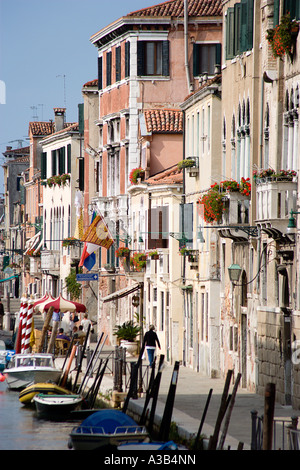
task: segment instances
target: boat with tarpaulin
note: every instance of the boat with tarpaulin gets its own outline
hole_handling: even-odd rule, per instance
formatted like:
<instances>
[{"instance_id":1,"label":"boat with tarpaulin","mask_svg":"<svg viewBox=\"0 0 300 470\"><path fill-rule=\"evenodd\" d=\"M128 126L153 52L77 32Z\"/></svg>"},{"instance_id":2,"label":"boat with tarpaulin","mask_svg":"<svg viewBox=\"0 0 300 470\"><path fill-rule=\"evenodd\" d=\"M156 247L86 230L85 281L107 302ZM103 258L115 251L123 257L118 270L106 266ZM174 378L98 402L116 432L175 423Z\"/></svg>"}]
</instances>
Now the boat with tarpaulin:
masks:
<instances>
[{"instance_id":1,"label":"boat with tarpaulin","mask_svg":"<svg viewBox=\"0 0 300 470\"><path fill-rule=\"evenodd\" d=\"M149 436L145 427L137 424L131 417L119 410L111 409L103 409L94 413L87 418L78 426L74 427L70 434L69 447L78 450L95 450L111 446L117 446L123 443L149 441Z\"/></svg>"}]
</instances>

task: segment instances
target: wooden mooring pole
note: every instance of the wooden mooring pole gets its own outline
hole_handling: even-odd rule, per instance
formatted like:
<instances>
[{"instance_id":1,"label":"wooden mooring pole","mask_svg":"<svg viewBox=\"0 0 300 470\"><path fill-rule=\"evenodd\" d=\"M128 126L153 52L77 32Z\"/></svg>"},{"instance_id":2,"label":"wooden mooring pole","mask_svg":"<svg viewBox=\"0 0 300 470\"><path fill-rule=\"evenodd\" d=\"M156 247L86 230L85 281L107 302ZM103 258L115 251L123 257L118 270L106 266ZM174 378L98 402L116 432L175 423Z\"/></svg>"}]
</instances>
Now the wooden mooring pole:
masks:
<instances>
[{"instance_id":1,"label":"wooden mooring pole","mask_svg":"<svg viewBox=\"0 0 300 470\"><path fill-rule=\"evenodd\" d=\"M263 422L263 450L272 450L273 428L274 411L275 403L275 397L276 389L275 384L271 383L266 384L265 393L264 413Z\"/></svg>"}]
</instances>

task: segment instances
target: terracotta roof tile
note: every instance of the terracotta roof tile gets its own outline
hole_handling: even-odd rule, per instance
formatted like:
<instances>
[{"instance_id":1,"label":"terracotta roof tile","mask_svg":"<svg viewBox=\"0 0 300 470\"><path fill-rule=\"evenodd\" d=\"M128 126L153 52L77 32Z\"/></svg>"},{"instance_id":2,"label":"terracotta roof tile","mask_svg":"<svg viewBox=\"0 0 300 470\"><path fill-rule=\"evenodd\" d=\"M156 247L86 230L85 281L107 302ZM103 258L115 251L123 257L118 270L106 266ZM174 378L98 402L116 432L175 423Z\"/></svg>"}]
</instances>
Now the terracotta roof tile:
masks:
<instances>
[{"instance_id":1,"label":"terracotta roof tile","mask_svg":"<svg viewBox=\"0 0 300 470\"><path fill-rule=\"evenodd\" d=\"M184 100L184 101L201 90L210 86L214 84L221 84L222 82L222 74L218 74L216 75L210 79L209 79L203 83L202 82L198 88L197 88L187 96Z\"/></svg>"},{"instance_id":2,"label":"terracotta roof tile","mask_svg":"<svg viewBox=\"0 0 300 470\"><path fill-rule=\"evenodd\" d=\"M183 118L182 111L178 110L166 109L149 109L144 111L146 126L148 132L157 133L183 133Z\"/></svg>"},{"instance_id":3,"label":"terracotta roof tile","mask_svg":"<svg viewBox=\"0 0 300 470\"><path fill-rule=\"evenodd\" d=\"M178 168L177 164L167 169L145 180L145 183L152 185L167 184L181 184L183 181L183 175L182 170Z\"/></svg>"},{"instance_id":4,"label":"terracotta roof tile","mask_svg":"<svg viewBox=\"0 0 300 470\"><path fill-rule=\"evenodd\" d=\"M98 79L94 79L94 80L89 81L84 84L83 87L99 86L98 85Z\"/></svg>"},{"instance_id":5,"label":"terracotta roof tile","mask_svg":"<svg viewBox=\"0 0 300 470\"><path fill-rule=\"evenodd\" d=\"M144 17L148 16L155 17L167 16L178 17L184 17L184 0L170 0L154 6L135 11L128 14L127 16L135 16ZM189 16L222 16L222 0L189 0L188 5L188 12Z\"/></svg>"},{"instance_id":6,"label":"terracotta roof tile","mask_svg":"<svg viewBox=\"0 0 300 470\"><path fill-rule=\"evenodd\" d=\"M29 131L31 131L34 136L43 136L45 137L55 133L55 123L50 121L48 122L41 122L35 121L29 123ZM78 128L78 123L65 123L64 125L64 129L61 130L63 131L57 131L60 132L73 129L73 130L77 130L76 127Z\"/></svg>"},{"instance_id":7,"label":"terracotta roof tile","mask_svg":"<svg viewBox=\"0 0 300 470\"><path fill-rule=\"evenodd\" d=\"M18 155L24 156L25 155L29 155L30 153L30 147L28 146L24 147L15 149L9 148L7 147L6 151L2 154L5 155L3 156L13 154L14 156L18 158Z\"/></svg>"},{"instance_id":8,"label":"terracotta roof tile","mask_svg":"<svg viewBox=\"0 0 300 470\"><path fill-rule=\"evenodd\" d=\"M42 122L34 121L29 123L29 132L31 131L34 136L45 136L51 134L53 131L53 122L47 121L49 122Z\"/></svg>"}]
</instances>

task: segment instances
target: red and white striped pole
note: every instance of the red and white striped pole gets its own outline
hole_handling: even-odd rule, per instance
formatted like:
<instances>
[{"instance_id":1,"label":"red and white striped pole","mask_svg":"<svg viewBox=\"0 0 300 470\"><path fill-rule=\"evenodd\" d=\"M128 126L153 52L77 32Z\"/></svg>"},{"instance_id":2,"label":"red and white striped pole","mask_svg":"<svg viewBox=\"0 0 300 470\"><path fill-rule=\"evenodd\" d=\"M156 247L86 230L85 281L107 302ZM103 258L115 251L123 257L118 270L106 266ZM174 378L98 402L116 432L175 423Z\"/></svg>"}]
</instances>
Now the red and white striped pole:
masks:
<instances>
[{"instance_id":1,"label":"red and white striped pole","mask_svg":"<svg viewBox=\"0 0 300 470\"><path fill-rule=\"evenodd\" d=\"M26 325L25 335L24 346L24 353L26 353L30 352L30 340L32 327L33 313L33 301L31 298L28 303L28 307Z\"/></svg>"},{"instance_id":2,"label":"red and white striped pole","mask_svg":"<svg viewBox=\"0 0 300 470\"><path fill-rule=\"evenodd\" d=\"M26 328L27 318L28 306L27 297L25 297L23 301L23 309L22 322L22 326L21 345L21 353L24 353L25 341Z\"/></svg>"}]
</instances>

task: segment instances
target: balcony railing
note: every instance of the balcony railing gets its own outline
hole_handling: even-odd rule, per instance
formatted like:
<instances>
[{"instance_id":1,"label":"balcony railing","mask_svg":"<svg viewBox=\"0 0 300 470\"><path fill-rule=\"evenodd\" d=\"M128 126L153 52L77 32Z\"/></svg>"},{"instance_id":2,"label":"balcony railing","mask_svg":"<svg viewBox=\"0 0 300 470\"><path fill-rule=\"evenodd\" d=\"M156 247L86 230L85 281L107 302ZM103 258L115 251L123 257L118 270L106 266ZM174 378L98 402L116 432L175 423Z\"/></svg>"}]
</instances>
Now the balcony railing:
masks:
<instances>
[{"instance_id":1,"label":"balcony railing","mask_svg":"<svg viewBox=\"0 0 300 470\"><path fill-rule=\"evenodd\" d=\"M256 223L261 225L263 227L271 227L285 234L290 211L296 208L297 190L297 180L285 180L271 179L265 178L267 179L258 181L256 185L257 203L257 218Z\"/></svg>"},{"instance_id":2,"label":"balcony railing","mask_svg":"<svg viewBox=\"0 0 300 470\"><path fill-rule=\"evenodd\" d=\"M55 274L59 273L60 269L60 251L48 250L42 250L41 253L41 269L42 271L46 271L50 273Z\"/></svg>"}]
</instances>

